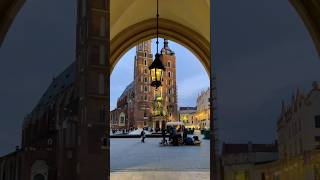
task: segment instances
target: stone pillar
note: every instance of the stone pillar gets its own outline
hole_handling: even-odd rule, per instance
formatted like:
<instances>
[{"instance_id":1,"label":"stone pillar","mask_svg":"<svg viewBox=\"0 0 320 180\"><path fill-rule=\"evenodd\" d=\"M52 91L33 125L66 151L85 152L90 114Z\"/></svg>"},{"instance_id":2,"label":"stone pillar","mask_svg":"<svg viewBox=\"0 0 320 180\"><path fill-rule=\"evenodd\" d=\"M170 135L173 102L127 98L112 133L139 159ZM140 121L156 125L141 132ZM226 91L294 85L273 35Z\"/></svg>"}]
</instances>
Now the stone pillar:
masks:
<instances>
[{"instance_id":1,"label":"stone pillar","mask_svg":"<svg viewBox=\"0 0 320 180\"><path fill-rule=\"evenodd\" d=\"M216 54L214 47L216 46L215 41L215 36L214 38L215 32L214 21L217 21L216 17L219 17L214 14L216 11L214 9L216 1L210 1L210 100L209 98L210 106L210 180L215 180L220 179L218 166L219 164L219 160L217 156L217 147L218 147L216 143L217 137L216 129L217 115L217 110L216 112L217 107L216 78L214 61L215 57L212 56Z\"/></svg>"},{"instance_id":2,"label":"stone pillar","mask_svg":"<svg viewBox=\"0 0 320 180\"><path fill-rule=\"evenodd\" d=\"M110 80L109 76L110 68L109 64L110 48L110 31L109 33L110 14L109 10L110 4L109 0L78 0L77 23L76 69L76 82L77 92L79 96L79 120L77 130L77 146L76 175L75 180L87 180L91 179L98 180L104 180L109 179L110 169L109 152L110 148L109 135L110 128L109 123L109 96L110 92L109 85Z\"/></svg>"}]
</instances>

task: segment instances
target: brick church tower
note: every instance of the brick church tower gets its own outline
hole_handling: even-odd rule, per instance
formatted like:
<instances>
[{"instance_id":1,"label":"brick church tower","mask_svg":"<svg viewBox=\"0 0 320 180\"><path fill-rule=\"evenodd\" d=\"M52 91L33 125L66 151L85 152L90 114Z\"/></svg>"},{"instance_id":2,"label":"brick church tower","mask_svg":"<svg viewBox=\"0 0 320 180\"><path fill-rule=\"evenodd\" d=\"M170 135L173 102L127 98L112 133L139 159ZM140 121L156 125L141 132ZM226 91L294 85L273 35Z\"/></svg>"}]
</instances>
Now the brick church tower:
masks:
<instances>
[{"instance_id":1,"label":"brick church tower","mask_svg":"<svg viewBox=\"0 0 320 180\"><path fill-rule=\"evenodd\" d=\"M151 86L151 77L149 67L153 61L153 55L151 49L151 40L149 40L136 45L136 54L134 60L134 78L133 82L129 84L118 99L117 108L111 111L111 127L117 129L142 128L146 126L156 129L162 128L162 125L167 121L174 121L178 120L177 103L176 74L176 60L175 53L169 48L167 40L164 40L164 45L160 52L160 58L166 69L163 75L162 86L157 89ZM121 121L120 113L123 117L123 122Z\"/></svg>"},{"instance_id":2,"label":"brick church tower","mask_svg":"<svg viewBox=\"0 0 320 180\"><path fill-rule=\"evenodd\" d=\"M153 60L153 55L151 51L151 40L143 42L137 45L136 50L134 73L134 77L135 107L134 113L135 125L137 127L149 126L154 128L161 128L161 121L165 120L170 121L175 121L178 119L177 104L176 74L176 59L174 51L171 50L168 45L168 41L164 39L164 44L161 50L161 55L160 57L166 69L163 75L162 85L157 91L154 87L150 87L151 79L150 73L148 68L151 64ZM162 100L161 103L162 103L164 116L162 119L154 118L154 105L156 96L160 96Z\"/></svg>"},{"instance_id":3,"label":"brick church tower","mask_svg":"<svg viewBox=\"0 0 320 180\"><path fill-rule=\"evenodd\" d=\"M169 48L168 41L169 40L164 39L164 45L162 49L161 50L161 55L160 57L166 69L163 75L163 80L161 89L164 103L163 101L164 110L166 113L166 119L169 121L176 121L178 120L177 101L177 96L176 75L176 61L175 52Z\"/></svg>"},{"instance_id":4,"label":"brick church tower","mask_svg":"<svg viewBox=\"0 0 320 180\"><path fill-rule=\"evenodd\" d=\"M149 40L136 45L136 55L134 61L134 92L135 96L134 101L134 115L135 127L143 127L147 125L151 120L152 102L154 98L154 88L150 86L151 80L150 72L148 68L151 64L153 60L153 56L151 50L151 40Z\"/></svg>"}]
</instances>

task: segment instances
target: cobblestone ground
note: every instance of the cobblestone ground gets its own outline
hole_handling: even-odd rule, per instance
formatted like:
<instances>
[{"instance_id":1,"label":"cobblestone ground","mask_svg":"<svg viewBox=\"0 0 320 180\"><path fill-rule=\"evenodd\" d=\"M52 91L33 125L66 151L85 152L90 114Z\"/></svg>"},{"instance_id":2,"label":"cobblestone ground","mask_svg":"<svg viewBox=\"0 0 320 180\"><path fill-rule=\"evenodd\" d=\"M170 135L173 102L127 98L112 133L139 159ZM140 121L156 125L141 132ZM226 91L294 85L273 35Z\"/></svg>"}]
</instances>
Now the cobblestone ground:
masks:
<instances>
[{"instance_id":1,"label":"cobblestone ground","mask_svg":"<svg viewBox=\"0 0 320 180\"><path fill-rule=\"evenodd\" d=\"M210 156L209 149L210 140L202 140L201 146L179 146L177 147L173 146L159 147L160 138L148 138L143 145L138 138L129 138L127 139L111 139L111 180L124 180L122 179L130 180L147 180L151 179L158 180L182 179L186 180L209 179Z\"/></svg>"}]
</instances>

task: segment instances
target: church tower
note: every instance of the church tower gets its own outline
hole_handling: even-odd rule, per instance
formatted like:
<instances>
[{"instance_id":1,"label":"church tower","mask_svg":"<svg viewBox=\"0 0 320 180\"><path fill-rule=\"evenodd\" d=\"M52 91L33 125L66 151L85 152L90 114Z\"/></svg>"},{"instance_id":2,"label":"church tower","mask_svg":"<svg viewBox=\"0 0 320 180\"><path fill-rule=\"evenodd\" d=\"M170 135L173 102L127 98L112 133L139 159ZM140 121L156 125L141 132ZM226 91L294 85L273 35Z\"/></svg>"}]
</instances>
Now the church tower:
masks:
<instances>
[{"instance_id":1,"label":"church tower","mask_svg":"<svg viewBox=\"0 0 320 180\"><path fill-rule=\"evenodd\" d=\"M166 116L167 121L176 121L178 120L177 101L177 96L176 75L176 58L175 53L174 51L170 49L168 40L164 39L164 43L163 47L160 52L161 54L160 59L161 57L162 62L166 69L163 75L162 88L161 86L163 99L164 100L163 105L166 112Z\"/></svg>"},{"instance_id":2,"label":"church tower","mask_svg":"<svg viewBox=\"0 0 320 180\"><path fill-rule=\"evenodd\" d=\"M135 127L141 128L148 125L151 121L151 116L152 104L154 97L154 88L150 86L151 79L148 67L150 66L153 60L153 56L151 50L151 40L149 40L136 45L136 54L134 62L134 95L135 93L134 101L134 115Z\"/></svg>"},{"instance_id":3,"label":"church tower","mask_svg":"<svg viewBox=\"0 0 320 180\"><path fill-rule=\"evenodd\" d=\"M147 126L157 129L162 128L165 121L178 121L177 102L176 72L176 59L174 51L170 49L168 44L168 40L165 39L164 42L163 47L160 51L160 58L162 62L166 69L164 72L162 82L162 86L156 90L154 87L150 86L151 82L151 77L149 67L152 63L153 59L153 55L151 51L151 40L146 41L141 43L136 46L136 55L134 61L134 120L134 127L141 128ZM161 96L160 100L161 108L161 116L156 115L155 106L157 102L156 98Z\"/></svg>"}]
</instances>

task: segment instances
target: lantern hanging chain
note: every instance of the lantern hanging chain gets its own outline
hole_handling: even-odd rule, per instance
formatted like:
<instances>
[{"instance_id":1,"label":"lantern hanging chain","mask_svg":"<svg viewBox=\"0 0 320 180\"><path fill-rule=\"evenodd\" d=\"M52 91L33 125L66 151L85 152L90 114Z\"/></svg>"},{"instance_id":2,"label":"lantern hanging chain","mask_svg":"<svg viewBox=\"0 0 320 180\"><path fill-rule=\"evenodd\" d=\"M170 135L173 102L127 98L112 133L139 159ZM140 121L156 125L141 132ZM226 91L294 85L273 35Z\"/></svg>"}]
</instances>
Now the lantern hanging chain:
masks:
<instances>
[{"instance_id":1,"label":"lantern hanging chain","mask_svg":"<svg viewBox=\"0 0 320 180\"><path fill-rule=\"evenodd\" d=\"M156 41L157 47L157 53L159 53L158 48L158 44L159 44L158 40L159 36L158 28L159 14L158 10L159 6L159 0L157 0L157 16L156 14L157 20L157 43Z\"/></svg>"}]
</instances>

